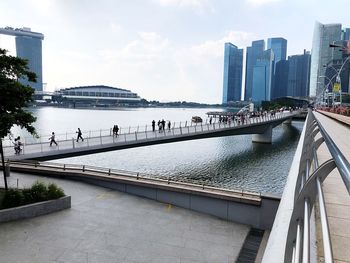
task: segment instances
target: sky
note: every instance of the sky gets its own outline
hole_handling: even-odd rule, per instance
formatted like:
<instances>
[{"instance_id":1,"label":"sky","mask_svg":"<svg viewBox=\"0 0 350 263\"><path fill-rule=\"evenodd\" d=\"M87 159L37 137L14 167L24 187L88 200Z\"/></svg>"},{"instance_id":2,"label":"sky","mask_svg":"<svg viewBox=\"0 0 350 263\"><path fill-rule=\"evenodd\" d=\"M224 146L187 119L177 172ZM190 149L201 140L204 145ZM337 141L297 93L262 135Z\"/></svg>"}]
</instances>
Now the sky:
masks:
<instances>
[{"instance_id":1,"label":"sky","mask_svg":"<svg viewBox=\"0 0 350 263\"><path fill-rule=\"evenodd\" d=\"M287 55L302 54L304 49L311 50L313 32L315 21L323 23L342 23L343 27L350 27L350 17L348 13L349 0L189 0L12 0L0 0L0 27L8 26L17 28L28 27L45 35L43 43L43 80L46 90L53 91L62 88L86 85L106 85L131 90L147 100L172 101L192 101L204 103L222 103L224 42L230 42L245 50L254 40L265 39L272 37L282 37L288 40ZM15 55L15 43L14 37L0 35L0 47L9 50L11 54Z\"/></svg>"}]
</instances>

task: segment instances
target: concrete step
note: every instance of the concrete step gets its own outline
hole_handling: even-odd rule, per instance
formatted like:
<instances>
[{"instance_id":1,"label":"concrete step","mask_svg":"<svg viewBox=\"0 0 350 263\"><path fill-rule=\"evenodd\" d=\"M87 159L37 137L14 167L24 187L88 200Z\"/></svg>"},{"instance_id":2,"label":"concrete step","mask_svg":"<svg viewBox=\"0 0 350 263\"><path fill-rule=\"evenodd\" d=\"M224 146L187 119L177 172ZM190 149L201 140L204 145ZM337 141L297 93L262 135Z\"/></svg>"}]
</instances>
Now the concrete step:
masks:
<instances>
[{"instance_id":1,"label":"concrete step","mask_svg":"<svg viewBox=\"0 0 350 263\"><path fill-rule=\"evenodd\" d=\"M255 228L251 228L246 238L238 257L236 261L236 263L254 263L260 246L260 244L264 234L264 230L257 229Z\"/></svg>"}]
</instances>

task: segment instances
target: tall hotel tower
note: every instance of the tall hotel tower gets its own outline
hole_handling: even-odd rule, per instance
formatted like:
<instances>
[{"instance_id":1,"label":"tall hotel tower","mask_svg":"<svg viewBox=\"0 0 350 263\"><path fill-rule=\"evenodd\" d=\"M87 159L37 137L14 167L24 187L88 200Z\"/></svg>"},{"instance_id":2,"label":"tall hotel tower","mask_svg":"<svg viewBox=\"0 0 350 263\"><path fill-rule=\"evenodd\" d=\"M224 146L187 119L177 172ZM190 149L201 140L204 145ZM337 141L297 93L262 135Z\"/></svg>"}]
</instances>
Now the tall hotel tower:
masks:
<instances>
[{"instance_id":1,"label":"tall hotel tower","mask_svg":"<svg viewBox=\"0 0 350 263\"><path fill-rule=\"evenodd\" d=\"M26 79L20 79L20 82L25 85L28 85L32 87L37 91L43 91L42 70L42 40L44 39L44 35L40 33L32 32L30 28L26 28L16 29L9 27L4 28L0 28L0 34L9 35L15 36L16 50L17 56L28 60L28 66L30 71L34 72L37 76L37 82L30 82Z\"/></svg>"},{"instance_id":2,"label":"tall hotel tower","mask_svg":"<svg viewBox=\"0 0 350 263\"><path fill-rule=\"evenodd\" d=\"M310 82L310 88L309 93L310 97L315 97L322 93L323 88L322 81L325 81L319 79L320 76L324 76L326 71L326 66L332 59L332 55L333 49L328 46L335 41L340 41L342 34L341 24L322 24L316 21L315 25L313 39L311 57Z\"/></svg>"},{"instance_id":3,"label":"tall hotel tower","mask_svg":"<svg viewBox=\"0 0 350 263\"><path fill-rule=\"evenodd\" d=\"M227 103L231 101L241 101L242 78L243 58L243 49L239 49L231 43L225 43L224 62L223 86L223 98L222 102L223 104Z\"/></svg>"}]
</instances>

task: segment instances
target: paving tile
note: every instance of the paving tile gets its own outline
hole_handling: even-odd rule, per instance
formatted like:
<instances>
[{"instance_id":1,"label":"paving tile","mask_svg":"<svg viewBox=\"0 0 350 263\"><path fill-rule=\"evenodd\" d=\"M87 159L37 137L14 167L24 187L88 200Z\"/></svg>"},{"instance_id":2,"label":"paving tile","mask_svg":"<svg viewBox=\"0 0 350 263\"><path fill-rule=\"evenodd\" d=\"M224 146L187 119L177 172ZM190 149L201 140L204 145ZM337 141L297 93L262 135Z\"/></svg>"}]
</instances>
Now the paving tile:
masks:
<instances>
[{"instance_id":1,"label":"paving tile","mask_svg":"<svg viewBox=\"0 0 350 263\"><path fill-rule=\"evenodd\" d=\"M248 226L225 221L217 218L196 212L176 207L170 208L165 204L99 187L77 182L12 173L9 179L10 185L15 185L17 177L21 185L30 185L38 178L55 183L63 188L67 194L72 195L72 208L59 212L30 219L0 224L0 262L55 262L84 263L99 262L114 262L129 263L150 262L175 263L234 262L249 230Z\"/></svg>"}]
</instances>

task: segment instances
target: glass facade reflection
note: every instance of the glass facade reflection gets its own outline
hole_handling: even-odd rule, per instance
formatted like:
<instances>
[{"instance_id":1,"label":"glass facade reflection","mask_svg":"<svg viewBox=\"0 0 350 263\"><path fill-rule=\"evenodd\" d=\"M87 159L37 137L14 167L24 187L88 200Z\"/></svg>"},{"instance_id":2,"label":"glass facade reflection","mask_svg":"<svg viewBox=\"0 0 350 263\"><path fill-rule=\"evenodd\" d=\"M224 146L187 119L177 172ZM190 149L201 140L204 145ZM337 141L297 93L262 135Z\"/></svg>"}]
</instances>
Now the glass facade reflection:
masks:
<instances>
[{"instance_id":1,"label":"glass facade reflection","mask_svg":"<svg viewBox=\"0 0 350 263\"><path fill-rule=\"evenodd\" d=\"M310 83L309 96L314 97L319 96L322 92L325 86L320 82L319 77L325 75L326 68L323 66L328 64L332 59L332 49L328 46L335 41L341 40L342 34L341 24L322 24L316 21L314 30L312 47L311 60L310 79Z\"/></svg>"},{"instance_id":2,"label":"glass facade reflection","mask_svg":"<svg viewBox=\"0 0 350 263\"><path fill-rule=\"evenodd\" d=\"M271 101L271 95L273 79L274 65L274 55L273 50L269 49L264 52L262 58L258 59L253 69L253 76L252 97L252 102Z\"/></svg>"},{"instance_id":3,"label":"glass facade reflection","mask_svg":"<svg viewBox=\"0 0 350 263\"><path fill-rule=\"evenodd\" d=\"M222 103L226 104L227 103L233 101L240 101L241 99L242 80L243 58L243 49L239 49L231 43L225 43L224 62L223 88L223 96Z\"/></svg>"},{"instance_id":4,"label":"glass facade reflection","mask_svg":"<svg viewBox=\"0 0 350 263\"><path fill-rule=\"evenodd\" d=\"M258 58L262 58L265 47L265 41L263 40L252 41L252 45L251 47L247 47L246 56L246 62L245 83L245 95L244 100L247 101L252 98L253 72L253 70Z\"/></svg>"}]
</instances>

